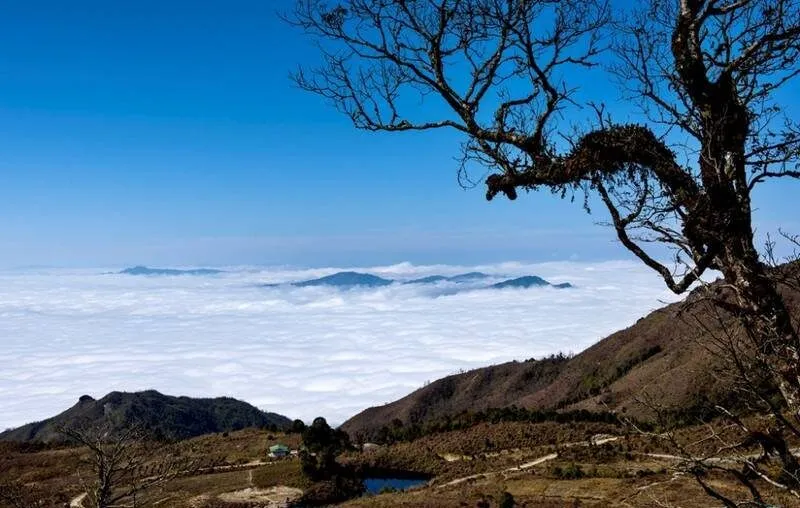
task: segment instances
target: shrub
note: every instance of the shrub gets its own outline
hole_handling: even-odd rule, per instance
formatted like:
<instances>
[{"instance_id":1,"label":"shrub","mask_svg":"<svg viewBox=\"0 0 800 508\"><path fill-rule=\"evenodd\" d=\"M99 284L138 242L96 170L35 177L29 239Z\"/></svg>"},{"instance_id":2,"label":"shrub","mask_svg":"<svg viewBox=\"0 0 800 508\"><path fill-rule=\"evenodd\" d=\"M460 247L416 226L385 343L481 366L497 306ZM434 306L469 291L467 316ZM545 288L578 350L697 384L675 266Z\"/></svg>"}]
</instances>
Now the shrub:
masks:
<instances>
[{"instance_id":1,"label":"shrub","mask_svg":"<svg viewBox=\"0 0 800 508\"><path fill-rule=\"evenodd\" d=\"M506 491L504 491L501 496L499 502L499 508L512 508L516 506L516 503L513 495Z\"/></svg>"},{"instance_id":2,"label":"shrub","mask_svg":"<svg viewBox=\"0 0 800 508\"><path fill-rule=\"evenodd\" d=\"M579 465L573 464L575 463L571 463L563 468L559 466L555 466L550 469L550 474L558 479L569 480L579 479L584 478L586 474Z\"/></svg>"},{"instance_id":3,"label":"shrub","mask_svg":"<svg viewBox=\"0 0 800 508\"><path fill-rule=\"evenodd\" d=\"M327 506L331 504L342 502L357 496L364 492L364 486L361 480L355 477L340 476L336 476L329 480L314 483L309 488L305 490L301 501L302 505L311 506Z\"/></svg>"}]
</instances>

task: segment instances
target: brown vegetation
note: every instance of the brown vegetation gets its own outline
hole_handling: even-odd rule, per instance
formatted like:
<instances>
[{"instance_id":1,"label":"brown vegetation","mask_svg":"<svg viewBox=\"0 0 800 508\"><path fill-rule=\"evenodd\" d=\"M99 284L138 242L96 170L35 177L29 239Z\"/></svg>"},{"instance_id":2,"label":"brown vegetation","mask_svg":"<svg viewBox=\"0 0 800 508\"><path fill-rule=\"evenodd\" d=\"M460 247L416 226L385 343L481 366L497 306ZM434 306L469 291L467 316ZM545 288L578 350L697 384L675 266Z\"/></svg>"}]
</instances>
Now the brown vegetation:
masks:
<instances>
[{"instance_id":1,"label":"brown vegetation","mask_svg":"<svg viewBox=\"0 0 800 508\"><path fill-rule=\"evenodd\" d=\"M572 358L548 358L536 361L512 362L453 375L434 382L395 402L367 409L344 423L343 428L353 436L363 435L366 440L376 437L382 426L392 426L392 420L398 419L407 425L455 415L461 412L516 405L520 407L540 409L587 409L595 411L613 410L627 415L652 419L656 415L639 402L648 396L675 410L673 417L687 423L697 423L696 417L711 403L728 402L732 393L732 380L716 371L721 364L709 348L710 337L698 328L697 321L713 322L709 308L700 308L691 316L685 314L685 303L676 303L655 311L637 321L633 326L615 333ZM788 288L784 294L792 309L800 309L800 294ZM688 297L688 304L700 300L703 289Z\"/></svg>"}]
</instances>

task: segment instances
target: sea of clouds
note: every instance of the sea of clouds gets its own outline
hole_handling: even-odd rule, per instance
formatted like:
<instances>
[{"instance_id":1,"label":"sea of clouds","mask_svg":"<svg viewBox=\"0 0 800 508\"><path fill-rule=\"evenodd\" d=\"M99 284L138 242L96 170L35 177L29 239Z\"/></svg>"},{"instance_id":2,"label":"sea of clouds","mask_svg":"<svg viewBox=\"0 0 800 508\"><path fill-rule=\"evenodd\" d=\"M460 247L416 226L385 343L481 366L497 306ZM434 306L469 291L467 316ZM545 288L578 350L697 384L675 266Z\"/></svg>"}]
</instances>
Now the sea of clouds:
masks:
<instances>
[{"instance_id":1,"label":"sea of clouds","mask_svg":"<svg viewBox=\"0 0 800 508\"><path fill-rule=\"evenodd\" d=\"M433 380L458 371L516 359L522 360L558 352L578 352L674 298L654 273L634 262L577 263L562 262L541 264L507 263L489 266L417 266L406 264L355 269L400 280L435 274L451 275L477 270L505 278L533 274L554 283L571 282L576 288L485 289L453 293L437 286L396 284L388 287L341 290L323 287L263 287L259 284L303 280L330 274L340 269L239 268L214 276L136 276L106 273L102 270L0 271L0 430L49 417L71 407L83 393L99 397L113 390L134 391L152 388L171 395L238 397L266 410L308 420L320 415L337 424L367 407L393 401Z\"/></svg>"}]
</instances>

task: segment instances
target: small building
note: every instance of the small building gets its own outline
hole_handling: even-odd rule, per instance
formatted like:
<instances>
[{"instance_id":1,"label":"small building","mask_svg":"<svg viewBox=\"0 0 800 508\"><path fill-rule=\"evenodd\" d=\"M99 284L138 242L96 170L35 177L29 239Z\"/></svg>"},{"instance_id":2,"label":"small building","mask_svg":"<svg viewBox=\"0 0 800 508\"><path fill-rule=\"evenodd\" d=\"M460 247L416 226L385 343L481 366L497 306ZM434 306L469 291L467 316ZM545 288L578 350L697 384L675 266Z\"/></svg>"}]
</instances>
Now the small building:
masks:
<instances>
[{"instance_id":1,"label":"small building","mask_svg":"<svg viewBox=\"0 0 800 508\"><path fill-rule=\"evenodd\" d=\"M276 444L269 447L269 451L268 456L271 458L284 458L288 456L292 452L288 446L281 444Z\"/></svg>"}]
</instances>

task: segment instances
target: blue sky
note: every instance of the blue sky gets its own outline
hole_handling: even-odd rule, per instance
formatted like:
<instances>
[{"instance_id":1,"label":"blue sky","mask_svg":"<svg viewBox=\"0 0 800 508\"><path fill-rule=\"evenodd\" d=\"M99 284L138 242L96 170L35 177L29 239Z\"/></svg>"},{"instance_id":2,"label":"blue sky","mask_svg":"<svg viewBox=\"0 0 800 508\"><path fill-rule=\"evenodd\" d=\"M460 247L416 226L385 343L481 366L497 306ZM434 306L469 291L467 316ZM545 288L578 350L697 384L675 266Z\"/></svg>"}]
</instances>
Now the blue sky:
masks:
<instances>
[{"instance_id":1,"label":"blue sky","mask_svg":"<svg viewBox=\"0 0 800 508\"><path fill-rule=\"evenodd\" d=\"M445 132L392 135L359 132L318 98L294 89L287 75L298 64L316 57L307 40L278 20L274 12L291 1L88 1L33 1L4 3L0 34L0 265L111 266L141 263L161 265L238 264L354 265L405 261L471 263L505 260L602 259L627 257L607 229L592 225L604 216L586 216L580 206L543 193L510 203L502 199L486 204L481 187L465 192L456 181L458 136ZM763 230L794 222L796 185L775 186L765 191L758 217ZM593 92L617 97L611 86L593 84Z\"/></svg>"}]
</instances>

